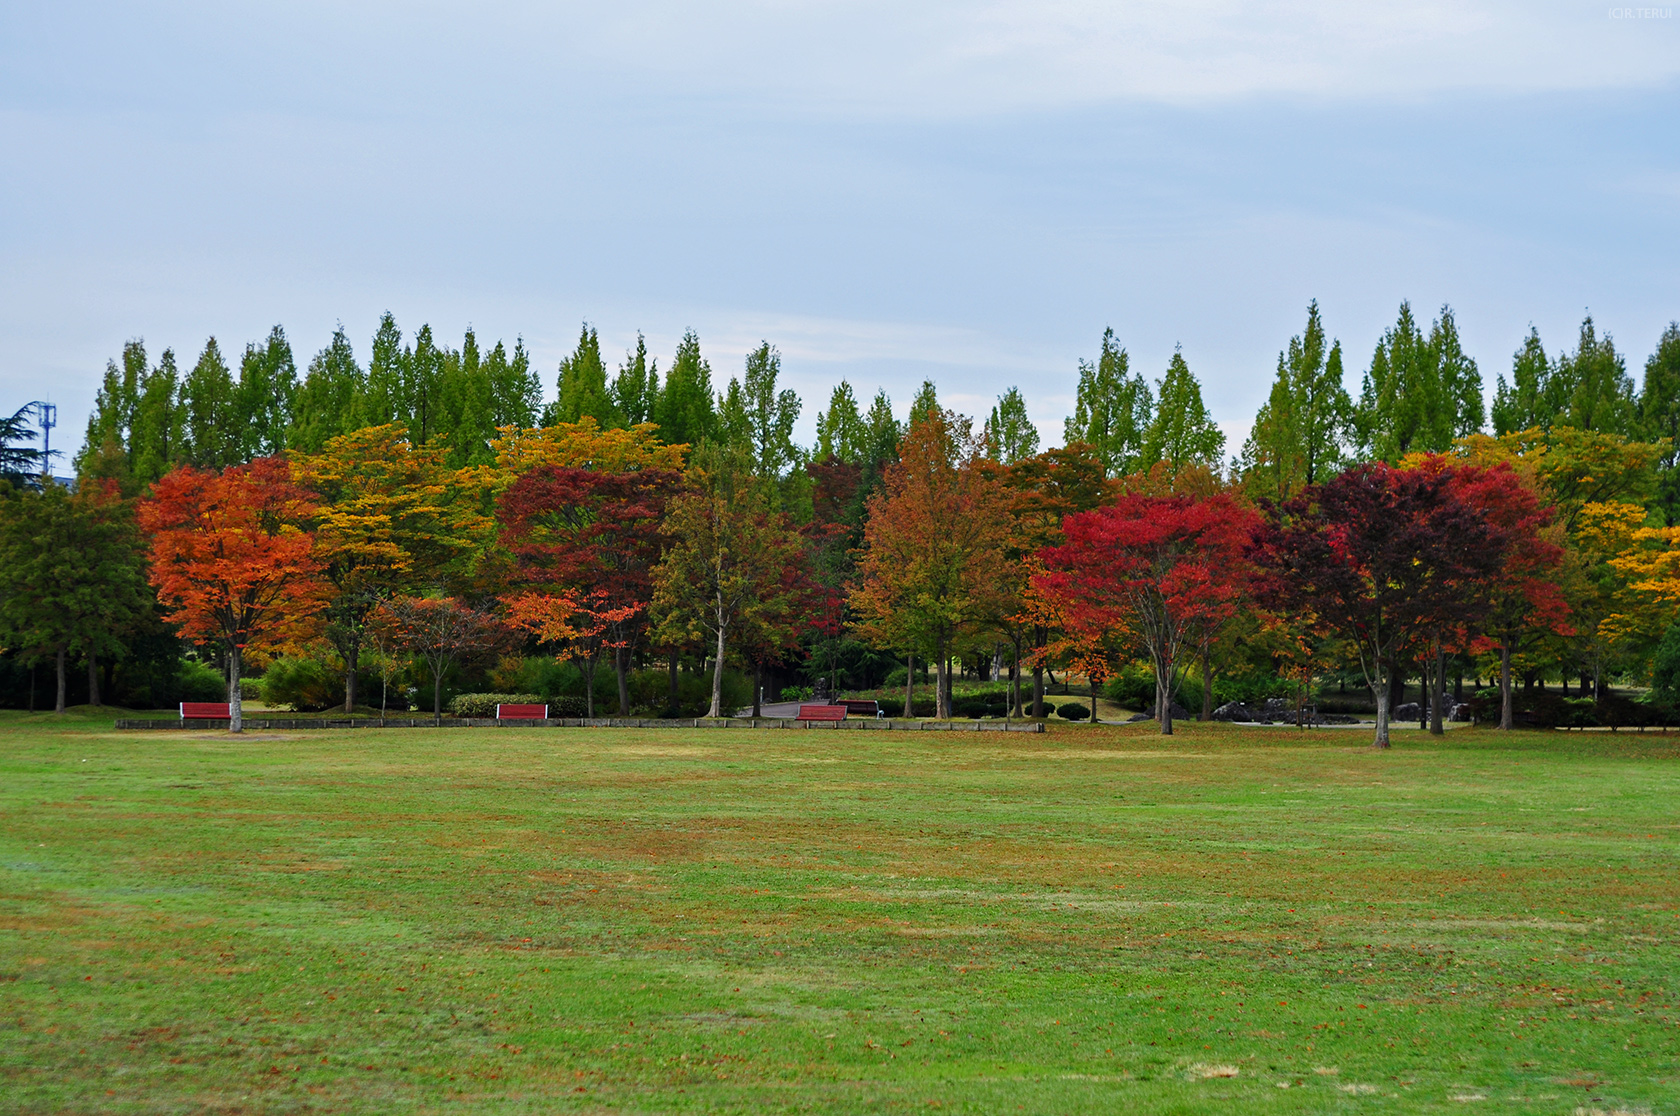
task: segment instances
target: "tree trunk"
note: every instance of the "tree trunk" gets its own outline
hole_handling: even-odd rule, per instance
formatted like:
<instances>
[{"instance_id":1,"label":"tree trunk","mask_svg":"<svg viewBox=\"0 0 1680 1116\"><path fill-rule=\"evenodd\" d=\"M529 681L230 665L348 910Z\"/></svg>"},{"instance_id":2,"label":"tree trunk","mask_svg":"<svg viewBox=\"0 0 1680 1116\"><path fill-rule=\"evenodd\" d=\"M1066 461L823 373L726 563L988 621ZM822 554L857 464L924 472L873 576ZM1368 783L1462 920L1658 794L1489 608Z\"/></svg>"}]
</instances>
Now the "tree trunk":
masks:
<instances>
[{"instance_id":1,"label":"tree trunk","mask_svg":"<svg viewBox=\"0 0 1680 1116\"><path fill-rule=\"evenodd\" d=\"M1020 659L1021 641L1017 634L1012 643L1012 660L1010 666L1010 682L1012 693L1012 716L1019 717L1024 715L1021 698L1021 680Z\"/></svg>"},{"instance_id":2,"label":"tree trunk","mask_svg":"<svg viewBox=\"0 0 1680 1116\"><path fill-rule=\"evenodd\" d=\"M66 650L61 645L56 652L56 684L57 682L55 713L62 714L66 711L66 692L67 688L66 665Z\"/></svg>"},{"instance_id":3,"label":"tree trunk","mask_svg":"<svg viewBox=\"0 0 1680 1116\"><path fill-rule=\"evenodd\" d=\"M1213 709L1213 692L1210 665L1210 658L1208 644L1204 641L1201 647L1200 662L1202 678L1202 696L1201 709L1197 719L1204 722L1211 721Z\"/></svg>"},{"instance_id":4,"label":"tree trunk","mask_svg":"<svg viewBox=\"0 0 1680 1116\"><path fill-rule=\"evenodd\" d=\"M1158 715L1162 736L1173 735L1172 698L1170 689L1173 667L1172 660L1160 656L1157 660L1157 671Z\"/></svg>"},{"instance_id":5,"label":"tree trunk","mask_svg":"<svg viewBox=\"0 0 1680 1116\"><path fill-rule=\"evenodd\" d=\"M1376 731L1371 747L1379 749L1390 748L1389 729L1389 719L1391 688L1391 679L1384 678L1380 663L1377 668L1378 676L1372 687L1377 707Z\"/></svg>"},{"instance_id":6,"label":"tree trunk","mask_svg":"<svg viewBox=\"0 0 1680 1116\"><path fill-rule=\"evenodd\" d=\"M1098 721L1097 699L1098 701L1098 689L1096 680L1088 675L1088 681L1090 685L1090 714L1092 723L1097 725Z\"/></svg>"},{"instance_id":7,"label":"tree trunk","mask_svg":"<svg viewBox=\"0 0 1680 1116\"><path fill-rule=\"evenodd\" d=\"M915 716L913 708L914 682L914 656L911 652L907 657L907 676L904 715L907 719Z\"/></svg>"},{"instance_id":8,"label":"tree trunk","mask_svg":"<svg viewBox=\"0 0 1680 1116\"><path fill-rule=\"evenodd\" d=\"M444 671L440 669L434 669L434 727L441 727L441 678Z\"/></svg>"},{"instance_id":9,"label":"tree trunk","mask_svg":"<svg viewBox=\"0 0 1680 1116\"><path fill-rule=\"evenodd\" d=\"M628 681L630 650L629 646L621 646L614 649L617 680L619 715L623 717L629 717L630 705Z\"/></svg>"},{"instance_id":10,"label":"tree trunk","mask_svg":"<svg viewBox=\"0 0 1680 1116\"><path fill-rule=\"evenodd\" d=\"M243 719L241 687L242 648L236 645L232 648L228 658L230 722L229 729L230 733L243 733Z\"/></svg>"},{"instance_id":11,"label":"tree trunk","mask_svg":"<svg viewBox=\"0 0 1680 1116\"><path fill-rule=\"evenodd\" d=\"M88 705L97 707L101 705L100 694L100 682L97 655L91 651L88 656Z\"/></svg>"},{"instance_id":12,"label":"tree trunk","mask_svg":"<svg viewBox=\"0 0 1680 1116\"><path fill-rule=\"evenodd\" d=\"M581 670L583 675L586 705L586 718L591 720L595 718L593 680L596 669L596 658L592 655L582 660Z\"/></svg>"},{"instance_id":13,"label":"tree trunk","mask_svg":"<svg viewBox=\"0 0 1680 1116\"><path fill-rule=\"evenodd\" d=\"M762 664L756 661L754 662L753 695L751 716L756 719L762 716L762 701L763 673Z\"/></svg>"},{"instance_id":14,"label":"tree trunk","mask_svg":"<svg viewBox=\"0 0 1680 1116\"><path fill-rule=\"evenodd\" d=\"M1045 716L1044 705L1044 696L1045 690L1044 671L1042 666L1035 666L1033 673L1033 711L1031 715L1035 718L1041 718Z\"/></svg>"},{"instance_id":15,"label":"tree trunk","mask_svg":"<svg viewBox=\"0 0 1680 1116\"><path fill-rule=\"evenodd\" d=\"M345 714L352 714L358 699L357 684L357 674L359 666L359 647L349 649L348 653L344 656L346 664L345 680L346 694L344 710Z\"/></svg>"},{"instance_id":16,"label":"tree trunk","mask_svg":"<svg viewBox=\"0 0 1680 1116\"><path fill-rule=\"evenodd\" d=\"M673 648L669 655L669 705L674 717L680 712L679 667L679 652Z\"/></svg>"},{"instance_id":17,"label":"tree trunk","mask_svg":"<svg viewBox=\"0 0 1680 1116\"><path fill-rule=\"evenodd\" d=\"M1389 706L1392 708L1404 703L1404 691L1406 680L1404 672L1396 668L1389 681Z\"/></svg>"},{"instance_id":18,"label":"tree trunk","mask_svg":"<svg viewBox=\"0 0 1680 1116\"><path fill-rule=\"evenodd\" d=\"M1503 731L1512 731L1514 724L1514 706L1511 670L1511 653L1509 645L1506 643L1501 645L1500 654L1500 675L1501 709L1499 729Z\"/></svg>"},{"instance_id":19,"label":"tree trunk","mask_svg":"<svg viewBox=\"0 0 1680 1116\"><path fill-rule=\"evenodd\" d=\"M708 716L714 718L722 716L721 709L721 686L726 648L724 625L720 622L717 628L716 661L713 673L713 680L710 710Z\"/></svg>"},{"instance_id":20,"label":"tree trunk","mask_svg":"<svg viewBox=\"0 0 1680 1116\"><path fill-rule=\"evenodd\" d=\"M1443 717L1444 677L1444 658L1439 638L1434 641L1433 668L1430 684L1430 694L1429 713L1431 734L1439 736L1444 734Z\"/></svg>"}]
</instances>

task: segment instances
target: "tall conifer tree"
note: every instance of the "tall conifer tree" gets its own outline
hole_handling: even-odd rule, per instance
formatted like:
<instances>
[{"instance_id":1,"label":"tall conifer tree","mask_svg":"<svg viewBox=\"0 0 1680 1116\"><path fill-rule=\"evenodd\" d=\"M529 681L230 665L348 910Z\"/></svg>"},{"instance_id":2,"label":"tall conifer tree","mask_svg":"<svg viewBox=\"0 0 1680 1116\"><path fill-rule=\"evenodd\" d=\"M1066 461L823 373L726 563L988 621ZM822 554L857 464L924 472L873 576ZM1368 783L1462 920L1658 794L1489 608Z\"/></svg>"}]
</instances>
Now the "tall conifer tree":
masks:
<instances>
[{"instance_id":1,"label":"tall conifer tree","mask_svg":"<svg viewBox=\"0 0 1680 1116\"><path fill-rule=\"evenodd\" d=\"M404 350L402 333L390 312L386 311L382 315L372 341L370 360L364 390L358 400L356 416L351 428L358 428L408 422L410 417L405 402L407 375L407 355Z\"/></svg>"},{"instance_id":2,"label":"tall conifer tree","mask_svg":"<svg viewBox=\"0 0 1680 1116\"><path fill-rule=\"evenodd\" d=\"M264 343L249 343L241 362L239 380L235 394L235 405L238 418L241 461L275 454L284 450L291 421L297 386L295 360L283 328L275 324Z\"/></svg>"},{"instance_id":3,"label":"tall conifer tree","mask_svg":"<svg viewBox=\"0 0 1680 1116\"><path fill-rule=\"evenodd\" d=\"M1040 441L1037 429L1029 420L1024 400L1018 388L1011 386L999 399L992 409L984 427L984 440L989 454L1002 464L1011 464L1038 453Z\"/></svg>"},{"instance_id":4,"label":"tall conifer tree","mask_svg":"<svg viewBox=\"0 0 1680 1116\"><path fill-rule=\"evenodd\" d=\"M1508 385L1502 373L1498 378L1492 412L1492 422L1495 434L1500 436L1533 428L1549 429L1562 407L1550 362L1537 330L1531 325L1530 332L1514 355L1512 382Z\"/></svg>"},{"instance_id":5,"label":"tall conifer tree","mask_svg":"<svg viewBox=\"0 0 1680 1116\"><path fill-rule=\"evenodd\" d=\"M606 368L601 356L597 332L585 322L573 353L561 362L557 384L558 394L553 413L553 422L574 423L584 417L592 417L603 429L625 425L609 389Z\"/></svg>"},{"instance_id":6,"label":"tall conifer tree","mask_svg":"<svg viewBox=\"0 0 1680 1116\"><path fill-rule=\"evenodd\" d=\"M1562 408L1554 423L1584 430L1628 436L1637 434L1636 405L1632 381L1610 335L1599 336L1592 317L1588 314L1581 326L1576 349L1560 358L1555 369L1556 389Z\"/></svg>"},{"instance_id":7,"label":"tall conifer tree","mask_svg":"<svg viewBox=\"0 0 1680 1116\"><path fill-rule=\"evenodd\" d=\"M231 372L215 338L210 337L183 386L183 409L185 413L185 461L200 468L220 469L239 461L240 445L234 383Z\"/></svg>"},{"instance_id":8,"label":"tall conifer tree","mask_svg":"<svg viewBox=\"0 0 1680 1116\"><path fill-rule=\"evenodd\" d=\"M818 462L826 461L831 457L847 464L860 464L867 454L867 429L850 382L843 380L833 389L827 410L819 414L817 420L817 444L813 455Z\"/></svg>"},{"instance_id":9,"label":"tall conifer tree","mask_svg":"<svg viewBox=\"0 0 1680 1116\"><path fill-rule=\"evenodd\" d=\"M712 437L716 431L716 413L709 365L702 356L698 336L693 330L688 330L680 343L658 399L655 420L661 428L661 437L666 443L695 445Z\"/></svg>"},{"instance_id":10,"label":"tall conifer tree","mask_svg":"<svg viewBox=\"0 0 1680 1116\"><path fill-rule=\"evenodd\" d=\"M1402 302L1397 321L1377 345L1364 381L1354 424L1365 455L1393 463L1413 451L1442 452L1449 448L1454 440L1482 429L1483 414L1480 376L1474 361L1463 353L1450 307L1445 307L1426 336L1420 329L1407 302Z\"/></svg>"},{"instance_id":11,"label":"tall conifer tree","mask_svg":"<svg viewBox=\"0 0 1680 1116\"><path fill-rule=\"evenodd\" d=\"M614 404L626 423L631 426L653 420L658 397L658 378L657 359L649 360L644 336L638 331L636 346L633 351L627 352L625 360L620 366L611 386L611 396Z\"/></svg>"},{"instance_id":12,"label":"tall conifer tree","mask_svg":"<svg viewBox=\"0 0 1680 1116\"><path fill-rule=\"evenodd\" d=\"M1266 403L1262 406L1241 455L1240 466L1249 489L1277 499L1289 498L1305 486L1321 483L1341 469L1353 414L1353 403L1345 388L1342 351L1338 340L1326 344L1327 337L1316 300L1309 303L1306 327L1278 356L1276 378Z\"/></svg>"},{"instance_id":13,"label":"tall conifer tree","mask_svg":"<svg viewBox=\"0 0 1680 1116\"><path fill-rule=\"evenodd\" d=\"M1181 348L1176 350L1157 389L1158 403L1155 416L1145 435L1143 454L1144 467L1163 462L1175 473L1186 465L1201 464L1217 472L1221 465L1226 437L1211 418L1203 400L1199 384L1182 355Z\"/></svg>"},{"instance_id":14,"label":"tall conifer tree","mask_svg":"<svg viewBox=\"0 0 1680 1116\"><path fill-rule=\"evenodd\" d=\"M1129 356L1118 342L1111 328L1104 332L1099 358L1094 364L1080 360L1075 414L1064 423L1064 436L1067 443L1082 442L1092 446L1110 477L1134 472L1140 464L1144 438L1154 410L1151 390L1141 374L1129 374Z\"/></svg>"},{"instance_id":15,"label":"tall conifer tree","mask_svg":"<svg viewBox=\"0 0 1680 1116\"><path fill-rule=\"evenodd\" d=\"M340 322L328 344L311 359L303 381L298 390L288 440L290 447L312 453L318 451L328 440L355 428L355 413L364 385L365 375L356 360L351 344Z\"/></svg>"}]
</instances>

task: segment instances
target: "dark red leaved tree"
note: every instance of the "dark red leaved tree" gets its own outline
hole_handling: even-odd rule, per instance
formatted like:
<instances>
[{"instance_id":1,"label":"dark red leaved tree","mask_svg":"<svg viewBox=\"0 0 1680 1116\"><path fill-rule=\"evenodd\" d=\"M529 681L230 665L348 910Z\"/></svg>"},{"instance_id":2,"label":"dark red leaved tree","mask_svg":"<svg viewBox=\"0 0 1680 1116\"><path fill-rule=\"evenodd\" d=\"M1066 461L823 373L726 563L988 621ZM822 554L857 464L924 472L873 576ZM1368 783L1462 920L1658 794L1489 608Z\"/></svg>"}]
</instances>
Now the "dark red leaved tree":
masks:
<instances>
[{"instance_id":1,"label":"dark red leaved tree","mask_svg":"<svg viewBox=\"0 0 1680 1116\"><path fill-rule=\"evenodd\" d=\"M1492 582L1504 566L1508 537L1464 494L1460 469L1397 469L1380 463L1357 466L1275 508L1259 534L1251 555L1262 573L1255 584L1261 601L1287 616L1310 617L1313 628L1343 637L1354 646L1378 707L1374 748L1389 746L1389 680L1393 670L1424 636L1478 616L1487 606Z\"/></svg>"}]
</instances>

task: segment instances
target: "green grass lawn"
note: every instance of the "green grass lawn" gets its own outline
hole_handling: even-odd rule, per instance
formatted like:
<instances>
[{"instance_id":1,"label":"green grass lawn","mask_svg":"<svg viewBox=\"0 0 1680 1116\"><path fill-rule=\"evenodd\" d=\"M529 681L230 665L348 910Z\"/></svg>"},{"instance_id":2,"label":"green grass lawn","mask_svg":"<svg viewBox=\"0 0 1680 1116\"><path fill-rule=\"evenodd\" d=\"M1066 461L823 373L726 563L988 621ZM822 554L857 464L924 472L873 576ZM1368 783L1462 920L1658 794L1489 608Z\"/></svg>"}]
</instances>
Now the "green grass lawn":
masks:
<instances>
[{"instance_id":1,"label":"green grass lawn","mask_svg":"<svg viewBox=\"0 0 1680 1116\"><path fill-rule=\"evenodd\" d=\"M1168 741L1143 726L1053 726L1047 736L658 730L417 730L269 733L114 733L94 719L0 714L0 1110L22 1112L1389 1112L1680 1113L1680 742L1655 735L1400 733L1390 753L1365 750L1366 733L1185 725Z\"/></svg>"}]
</instances>

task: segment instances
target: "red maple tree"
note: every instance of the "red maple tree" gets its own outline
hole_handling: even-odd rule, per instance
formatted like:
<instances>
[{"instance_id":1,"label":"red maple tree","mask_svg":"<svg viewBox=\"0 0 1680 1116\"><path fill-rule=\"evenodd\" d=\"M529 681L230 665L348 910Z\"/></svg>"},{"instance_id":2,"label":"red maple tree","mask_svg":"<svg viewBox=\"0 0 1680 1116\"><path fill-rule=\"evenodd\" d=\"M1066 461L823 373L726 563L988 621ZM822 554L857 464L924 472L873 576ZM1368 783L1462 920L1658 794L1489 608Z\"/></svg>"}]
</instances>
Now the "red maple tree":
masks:
<instances>
[{"instance_id":1,"label":"red maple tree","mask_svg":"<svg viewBox=\"0 0 1680 1116\"><path fill-rule=\"evenodd\" d=\"M287 460L270 456L214 473L183 466L160 479L138 509L138 521L151 538L150 578L168 609L167 619L181 626L182 634L199 642L220 644L227 656L231 732L243 731L239 680L244 653L290 633L325 605L324 585L312 535L305 527L319 511L315 495L293 481Z\"/></svg>"},{"instance_id":2,"label":"red maple tree","mask_svg":"<svg viewBox=\"0 0 1680 1116\"><path fill-rule=\"evenodd\" d=\"M1471 645L1500 652L1501 730L1514 728L1511 657L1547 636L1569 636L1575 634L1560 577L1565 554L1553 507L1545 504L1508 462L1488 467L1458 466L1454 471L1460 496L1504 537L1503 564L1486 580L1487 597L1477 625L1481 637ZM1447 468L1445 461L1432 458L1425 468Z\"/></svg>"},{"instance_id":3,"label":"red maple tree","mask_svg":"<svg viewBox=\"0 0 1680 1116\"><path fill-rule=\"evenodd\" d=\"M1106 506L1066 517L1063 526L1066 543L1040 551L1043 570L1034 577L1034 589L1053 604L1072 638L1088 645L1122 631L1144 646L1156 675L1156 713L1163 735L1172 734L1172 701L1184 651L1197 645L1203 629L1224 622L1236 609L1249 575L1245 554L1258 521L1252 510L1226 493L1204 497L1127 495Z\"/></svg>"},{"instance_id":4,"label":"red maple tree","mask_svg":"<svg viewBox=\"0 0 1680 1116\"><path fill-rule=\"evenodd\" d=\"M629 670L635 645L646 631L652 590L651 571L659 560L665 543L661 530L669 499L682 483L680 473L652 468L620 473L546 464L523 474L498 500L503 542L517 560L515 579L527 589L509 600L522 600L525 613L539 620L564 604L570 636L562 640L543 639L564 644L584 668L589 715L593 716L593 674L599 654L611 650L617 679L620 716L629 712ZM530 595L534 593L549 600L546 606Z\"/></svg>"}]
</instances>

